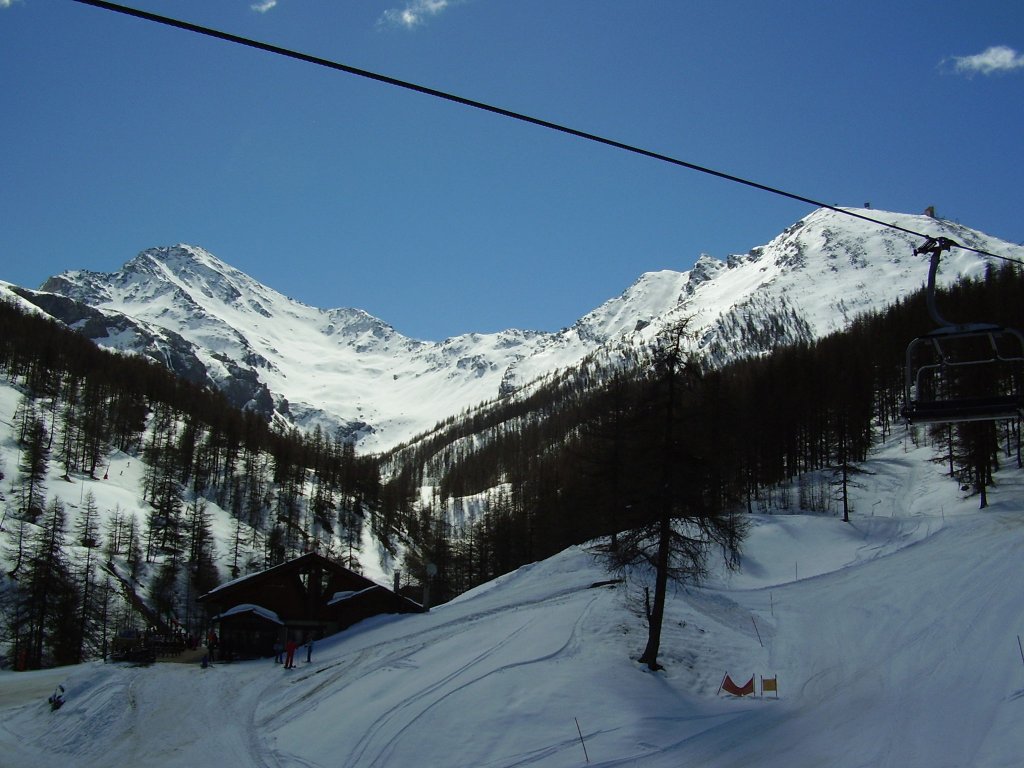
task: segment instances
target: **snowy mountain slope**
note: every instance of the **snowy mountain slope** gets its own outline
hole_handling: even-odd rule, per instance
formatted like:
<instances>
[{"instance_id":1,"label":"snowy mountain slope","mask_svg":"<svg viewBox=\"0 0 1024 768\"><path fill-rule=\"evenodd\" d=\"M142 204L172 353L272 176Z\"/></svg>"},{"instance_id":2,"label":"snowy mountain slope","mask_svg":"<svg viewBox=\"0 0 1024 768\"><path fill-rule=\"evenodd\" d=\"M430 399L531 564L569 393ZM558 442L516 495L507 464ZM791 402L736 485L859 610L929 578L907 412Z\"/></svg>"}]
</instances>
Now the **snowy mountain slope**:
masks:
<instances>
[{"instance_id":1,"label":"snowy mountain slope","mask_svg":"<svg viewBox=\"0 0 1024 768\"><path fill-rule=\"evenodd\" d=\"M76 271L49 279L43 287L44 294L58 294L86 306L126 317L146 332L90 334L100 344L139 353L163 333L187 341L187 350L179 349L179 359L199 362L216 384L237 384L240 372L264 385L274 394L272 407L301 426L343 426L348 433L374 443L374 433L387 429L403 437L433 423L436 419L496 394L504 370L538 334L514 331L483 335L471 334L432 345L406 338L384 323L357 309L321 310L293 301L240 273L199 248L182 246L147 250L111 276ZM21 290L24 295L76 327L80 319L44 296Z\"/></svg>"},{"instance_id":2,"label":"snowy mountain slope","mask_svg":"<svg viewBox=\"0 0 1024 768\"><path fill-rule=\"evenodd\" d=\"M143 764L154 767L206 764L212 754L224 766L524 766L633 765L656 768L685 765L854 768L861 766L1016 766L1024 746L1024 676L1015 636L1023 631L1024 597L1018 588L1020 551L1024 545L1024 478L1014 468L999 473L992 507L980 512L929 460L930 451L896 438L869 460L849 526L828 515L757 516L739 575L718 574L706 587L675 590L670 600L663 644L664 671L655 674L630 659L643 647L644 630L638 602L641 583L593 588L609 575L580 547L504 576L426 614L372 619L317 645L312 663L286 673L269 660L201 668L169 663L146 668L97 663L59 670L0 675L0 751L16 766ZM717 691L726 671L741 684L750 676L779 676L779 697L737 699ZM58 682L66 686L68 704L52 714L44 700Z\"/></svg>"},{"instance_id":3,"label":"snowy mountain slope","mask_svg":"<svg viewBox=\"0 0 1024 768\"><path fill-rule=\"evenodd\" d=\"M742 355L759 354L786 342L812 338L841 328L860 312L881 308L924 284L927 262L911 253L918 242L911 236L828 210L817 210L767 244L723 261L703 255L689 272L664 270L645 273L629 288L557 334L512 330L491 334L468 334L433 343L407 338L382 321L358 309L318 309L296 302L261 284L197 247L184 245L146 250L114 274L71 271L47 280L40 293L17 288L21 296L104 345L153 356L190 378L223 387L237 405L277 414L303 427L340 427L368 451L388 448L475 404L512 393L539 378L574 365L598 350L613 354L646 344L666 324L687 316L700 348L717 364ZM1024 249L946 221L871 210L869 215L909 228L1017 258L1024 258ZM975 254L957 249L943 258L942 281L980 274L987 262Z\"/></svg>"}]
</instances>

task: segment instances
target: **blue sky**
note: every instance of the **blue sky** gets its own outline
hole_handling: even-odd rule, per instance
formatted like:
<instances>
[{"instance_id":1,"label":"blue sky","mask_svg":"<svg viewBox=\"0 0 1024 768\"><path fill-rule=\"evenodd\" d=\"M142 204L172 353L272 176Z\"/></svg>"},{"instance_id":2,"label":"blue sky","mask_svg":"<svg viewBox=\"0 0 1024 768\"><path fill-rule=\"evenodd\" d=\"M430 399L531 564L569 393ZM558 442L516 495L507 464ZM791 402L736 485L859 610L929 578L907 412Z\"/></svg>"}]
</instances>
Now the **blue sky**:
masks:
<instances>
[{"instance_id":1,"label":"blue sky","mask_svg":"<svg viewBox=\"0 0 1024 768\"><path fill-rule=\"evenodd\" d=\"M319 307L357 306L421 340L511 327L555 331L622 291L646 270L688 269L702 251L721 258L762 244L811 210L807 206L683 169L395 88L65 0L0 0L0 69L4 74L0 135L0 279L31 287L66 269L114 270L145 248L182 242L198 245L288 296ZM1024 241L1024 190L1020 177L1024 120L1024 4L1002 0L825 3L815 0L317 0L125 0L125 4L443 90L686 160L832 204L921 212L929 204L946 217L1014 242Z\"/></svg>"}]
</instances>

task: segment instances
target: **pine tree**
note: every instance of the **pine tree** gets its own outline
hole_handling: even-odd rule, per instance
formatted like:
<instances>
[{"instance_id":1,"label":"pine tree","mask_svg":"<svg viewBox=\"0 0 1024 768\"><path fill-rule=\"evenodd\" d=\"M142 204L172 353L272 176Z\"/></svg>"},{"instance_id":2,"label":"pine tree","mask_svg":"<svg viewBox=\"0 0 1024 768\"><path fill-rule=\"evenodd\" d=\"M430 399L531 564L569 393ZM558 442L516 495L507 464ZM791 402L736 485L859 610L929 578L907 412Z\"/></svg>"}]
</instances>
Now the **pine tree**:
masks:
<instances>
[{"instance_id":1,"label":"pine tree","mask_svg":"<svg viewBox=\"0 0 1024 768\"><path fill-rule=\"evenodd\" d=\"M118 504L113 511L109 513L107 520L104 551L104 556L108 562L122 553L125 541L123 537L125 526L125 518Z\"/></svg>"},{"instance_id":2,"label":"pine tree","mask_svg":"<svg viewBox=\"0 0 1024 768\"><path fill-rule=\"evenodd\" d=\"M363 519L364 518L361 502L357 499L350 504L343 504L338 512L338 520L342 546L342 562L348 569L360 572L360 567L358 559L362 546Z\"/></svg>"},{"instance_id":3,"label":"pine tree","mask_svg":"<svg viewBox=\"0 0 1024 768\"><path fill-rule=\"evenodd\" d=\"M285 532L281 525L275 524L265 538L264 559L264 567L269 568L284 563L287 559L287 549Z\"/></svg>"},{"instance_id":4,"label":"pine tree","mask_svg":"<svg viewBox=\"0 0 1024 768\"><path fill-rule=\"evenodd\" d=\"M135 514L129 512L127 515L127 524L125 554L126 562L129 568L129 574L131 579L137 579L141 569L144 560L138 522Z\"/></svg>"},{"instance_id":5,"label":"pine tree","mask_svg":"<svg viewBox=\"0 0 1024 768\"><path fill-rule=\"evenodd\" d=\"M78 635L80 641L77 653L77 662L84 660L89 645L95 645L95 628L99 602L94 570L95 562L94 550L99 546L98 521L99 514L93 494L89 492L85 497L83 509L75 525L75 543L86 550L80 560L80 574L78 579L81 589L81 608L79 616Z\"/></svg>"},{"instance_id":6,"label":"pine tree","mask_svg":"<svg viewBox=\"0 0 1024 768\"><path fill-rule=\"evenodd\" d=\"M998 443L995 423L991 421L979 421L958 424L956 431L965 473L970 479L973 492L979 496L979 509L985 509L988 505L988 489L993 483L993 473L998 467Z\"/></svg>"},{"instance_id":7,"label":"pine tree","mask_svg":"<svg viewBox=\"0 0 1024 768\"><path fill-rule=\"evenodd\" d=\"M56 459L64 468L63 478L69 481L71 473L79 470L81 453L80 442L80 427L78 409L79 389L77 380L71 380L64 389L61 422L60 438L58 443Z\"/></svg>"},{"instance_id":8,"label":"pine tree","mask_svg":"<svg viewBox=\"0 0 1024 768\"><path fill-rule=\"evenodd\" d=\"M81 424L81 433L82 467L89 476L95 479L99 467L108 453L111 436L109 397L106 388L98 380L90 380L85 382L82 390L80 414Z\"/></svg>"},{"instance_id":9,"label":"pine tree","mask_svg":"<svg viewBox=\"0 0 1024 768\"><path fill-rule=\"evenodd\" d=\"M212 525L212 517L205 499L199 499L192 504L189 518L189 550L188 561L197 595L204 594L217 586L219 580L216 564L217 555Z\"/></svg>"},{"instance_id":10,"label":"pine tree","mask_svg":"<svg viewBox=\"0 0 1024 768\"><path fill-rule=\"evenodd\" d=\"M39 518L45 504L45 480L50 453L49 444L49 434L33 403L28 406L20 446L22 451L19 463L19 469L21 473L20 498L20 515L24 520L33 521Z\"/></svg>"},{"instance_id":11,"label":"pine tree","mask_svg":"<svg viewBox=\"0 0 1024 768\"><path fill-rule=\"evenodd\" d=\"M179 562L168 557L162 564L150 584L149 593L156 613L163 619L165 624L170 625L177 609L178 581L180 570Z\"/></svg>"},{"instance_id":12,"label":"pine tree","mask_svg":"<svg viewBox=\"0 0 1024 768\"><path fill-rule=\"evenodd\" d=\"M738 518L717 508L703 478L714 475L706 465L708 459L699 441L702 430L699 420L703 412L700 399L701 373L694 360L688 358L683 349L687 334L685 322L668 329L659 340L660 344L654 355L653 394L648 400L656 406L647 412L650 428L660 428L660 436L650 431L640 436L641 444L657 451L656 459L649 463L658 470L651 483L654 490L644 505L648 511L647 520L622 536L613 564L619 569L642 563L653 568L655 579L653 602L648 598L645 606L648 623L647 645L638 660L652 670L660 669L659 657L668 581L698 581L706 575L708 554L713 544L719 544L729 556L728 564L736 566L744 528ZM694 420L696 424L685 425L683 419Z\"/></svg>"},{"instance_id":13,"label":"pine tree","mask_svg":"<svg viewBox=\"0 0 1024 768\"><path fill-rule=\"evenodd\" d=\"M68 571L64 548L66 517L63 503L56 498L47 506L42 525L34 536L27 570L19 588L19 608L15 610L16 621L14 646L18 655L16 662L24 668L37 669L50 664L68 664L76 661L81 643L78 632L79 593Z\"/></svg>"}]
</instances>

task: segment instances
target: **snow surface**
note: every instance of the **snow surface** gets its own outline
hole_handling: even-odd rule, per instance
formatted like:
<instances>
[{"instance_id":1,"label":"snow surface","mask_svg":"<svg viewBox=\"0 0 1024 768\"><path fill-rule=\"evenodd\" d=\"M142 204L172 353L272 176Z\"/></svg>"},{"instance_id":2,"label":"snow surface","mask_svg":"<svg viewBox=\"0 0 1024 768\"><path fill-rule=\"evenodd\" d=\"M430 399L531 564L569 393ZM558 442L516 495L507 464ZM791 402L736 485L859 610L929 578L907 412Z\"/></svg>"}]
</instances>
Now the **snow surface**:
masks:
<instances>
[{"instance_id":1,"label":"snow surface","mask_svg":"<svg viewBox=\"0 0 1024 768\"><path fill-rule=\"evenodd\" d=\"M231 616L246 613L252 613L277 624L281 625L285 624L275 612L258 605L252 604L244 603L235 606L212 618L219 619Z\"/></svg>"},{"instance_id":2,"label":"snow surface","mask_svg":"<svg viewBox=\"0 0 1024 768\"><path fill-rule=\"evenodd\" d=\"M286 672L270 659L201 668L196 664L159 663L150 667L96 663L55 670L0 674L0 764L20 768L111 765L180 766L433 766L642 766L653 768L688 766L1020 766L1024 752L1024 665L1017 638L1024 630L1020 556L1024 549L1024 472L1003 469L983 512L930 462L931 452L902 437L873 455L856 491L851 524L830 515L755 515L739 574L720 569L704 587L678 588L671 596L662 647L663 672L651 673L634 661L646 639L637 601L641 582L594 587L610 577L584 548L574 548L500 578L426 614L377 617L316 644L313 661ZM736 698L717 691L726 671L741 685L751 676L778 676L779 697ZM58 683L66 687L67 705L51 713L45 699Z\"/></svg>"}]
</instances>

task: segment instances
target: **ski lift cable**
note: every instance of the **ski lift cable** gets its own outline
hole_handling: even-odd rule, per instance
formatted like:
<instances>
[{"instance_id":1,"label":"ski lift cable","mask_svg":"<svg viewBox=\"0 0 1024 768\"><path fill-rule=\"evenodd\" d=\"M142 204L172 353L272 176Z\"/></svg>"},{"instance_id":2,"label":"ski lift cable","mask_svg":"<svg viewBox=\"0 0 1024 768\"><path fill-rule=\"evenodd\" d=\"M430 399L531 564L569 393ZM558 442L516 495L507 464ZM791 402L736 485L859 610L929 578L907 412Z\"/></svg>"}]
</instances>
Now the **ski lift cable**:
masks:
<instances>
[{"instance_id":1,"label":"ski lift cable","mask_svg":"<svg viewBox=\"0 0 1024 768\"><path fill-rule=\"evenodd\" d=\"M920 238L931 239L929 235L854 211L708 167L564 125L429 87L294 50L181 20L102 0L72 0L79 3L206 36L349 74L487 112L635 154L742 185L758 190L858 219ZM1024 261L952 242L956 247L982 255L1024 265Z\"/></svg>"}]
</instances>

